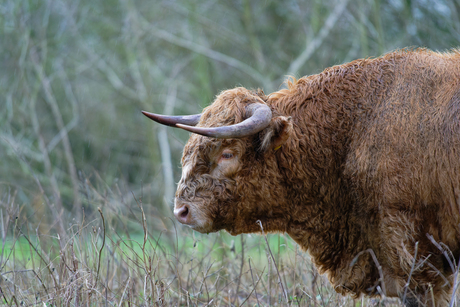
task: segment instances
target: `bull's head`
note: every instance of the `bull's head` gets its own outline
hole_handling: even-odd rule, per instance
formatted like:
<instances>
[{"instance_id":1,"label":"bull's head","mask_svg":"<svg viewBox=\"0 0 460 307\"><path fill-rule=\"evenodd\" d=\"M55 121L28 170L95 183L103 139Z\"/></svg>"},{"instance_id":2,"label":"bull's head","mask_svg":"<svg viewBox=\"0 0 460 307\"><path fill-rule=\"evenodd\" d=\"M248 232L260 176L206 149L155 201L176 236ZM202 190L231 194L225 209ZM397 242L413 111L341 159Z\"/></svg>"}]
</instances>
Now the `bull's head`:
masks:
<instances>
[{"instance_id":1,"label":"bull's head","mask_svg":"<svg viewBox=\"0 0 460 307\"><path fill-rule=\"evenodd\" d=\"M162 124L187 130L193 132L184 149L182 160L182 176L176 192L174 214L178 221L200 232L211 232L225 229L234 234L245 232L252 232L260 230L255 221L260 219L273 230L281 230L281 219L285 217L286 209L283 205L286 191L282 186L282 176L278 168L275 151L286 142L292 130L291 117L281 116L267 105L267 97L261 93L252 92L241 87L222 92L210 106L204 109L202 114L187 116L167 116L143 112L148 117Z\"/></svg>"}]
</instances>

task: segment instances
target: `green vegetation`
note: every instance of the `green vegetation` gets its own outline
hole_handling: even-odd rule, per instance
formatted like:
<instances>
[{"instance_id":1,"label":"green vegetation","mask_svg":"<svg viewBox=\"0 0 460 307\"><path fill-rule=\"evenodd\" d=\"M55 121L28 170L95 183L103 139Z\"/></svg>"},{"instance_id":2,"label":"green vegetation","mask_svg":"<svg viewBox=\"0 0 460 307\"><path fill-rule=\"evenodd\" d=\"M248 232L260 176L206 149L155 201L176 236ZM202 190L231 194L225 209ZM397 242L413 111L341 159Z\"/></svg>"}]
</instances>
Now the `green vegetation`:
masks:
<instances>
[{"instance_id":1,"label":"green vegetation","mask_svg":"<svg viewBox=\"0 0 460 307\"><path fill-rule=\"evenodd\" d=\"M175 186L180 176L180 155L188 136L186 132L155 125L141 115L140 110L170 114L194 114L209 104L221 90L241 85L250 88L263 88L267 93L279 89L286 75L301 76L320 72L327 67L362 57L375 56L402 47L426 47L441 51L458 47L460 39L460 6L458 0L275 1L105 0L54 1L5 0L0 3L0 227L2 249L0 253L0 304L11 306L42 304L51 306L223 305L299 305L303 306L368 305L370 300L354 300L337 296L324 277L319 276L306 254L284 235L269 234L269 246L261 235L231 237L226 233L200 235L173 223L171 209Z\"/></svg>"}]
</instances>

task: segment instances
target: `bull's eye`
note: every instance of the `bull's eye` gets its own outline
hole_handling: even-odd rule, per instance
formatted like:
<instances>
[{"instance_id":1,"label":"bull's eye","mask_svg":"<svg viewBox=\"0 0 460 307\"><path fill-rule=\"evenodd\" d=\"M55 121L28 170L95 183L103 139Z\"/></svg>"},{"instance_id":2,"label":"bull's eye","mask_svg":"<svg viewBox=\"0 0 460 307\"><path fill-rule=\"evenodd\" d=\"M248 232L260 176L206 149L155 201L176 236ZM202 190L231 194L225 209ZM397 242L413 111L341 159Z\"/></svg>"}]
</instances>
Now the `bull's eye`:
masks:
<instances>
[{"instance_id":1,"label":"bull's eye","mask_svg":"<svg viewBox=\"0 0 460 307\"><path fill-rule=\"evenodd\" d=\"M217 177L232 177L237 169L238 166L237 153L229 149L225 149L220 152L220 154L216 156L217 160L214 166L211 170L211 174Z\"/></svg>"},{"instance_id":2,"label":"bull's eye","mask_svg":"<svg viewBox=\"0 0 460 307\"><path fill-rule=\"evenodd\" d=\"M229 152L223 152L221 156L222 159L229 159L233 158L233 154Z\"/></svg>"}]
</instances>

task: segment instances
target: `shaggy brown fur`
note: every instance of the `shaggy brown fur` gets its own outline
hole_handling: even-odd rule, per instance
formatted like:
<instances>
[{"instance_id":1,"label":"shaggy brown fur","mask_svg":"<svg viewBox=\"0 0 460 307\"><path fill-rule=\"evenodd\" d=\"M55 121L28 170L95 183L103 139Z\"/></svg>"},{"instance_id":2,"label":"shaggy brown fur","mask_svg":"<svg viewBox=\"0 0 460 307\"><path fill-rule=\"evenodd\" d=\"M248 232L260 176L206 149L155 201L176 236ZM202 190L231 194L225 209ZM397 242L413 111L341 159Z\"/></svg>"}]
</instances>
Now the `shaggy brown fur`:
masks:
<instances>
[{"instance_id":1,"label":"shaggy brown fur","mask_svg":"<svg viewBox=\"0 0 460 307\"><path fill-rule=\"evenodd\" d=\"M375 59L363 59L330 68L321 73L288 82L288 88L268 95L239 88L223 91L205 111L198 126L211 127L234 124L245 120L245 105L257 102L265 103L272 109L273 118L269 127L251 137L223 140L193 134L185 147L182 162L185 169L176 194L176 208L188 203L193 219L192 228L204 233L225 229L233 235L261 231L256 221L261 220L265 230L286 232L310 254L320 272L326 273L337 291L343 294L403 296L408 278L412 273L405 303L409 305L426 304L446 305L453 287L453 269L450 264L459 261L460 250L460 52L438 53L427 50L400 50Z\"/></svg>"}]
</instances>

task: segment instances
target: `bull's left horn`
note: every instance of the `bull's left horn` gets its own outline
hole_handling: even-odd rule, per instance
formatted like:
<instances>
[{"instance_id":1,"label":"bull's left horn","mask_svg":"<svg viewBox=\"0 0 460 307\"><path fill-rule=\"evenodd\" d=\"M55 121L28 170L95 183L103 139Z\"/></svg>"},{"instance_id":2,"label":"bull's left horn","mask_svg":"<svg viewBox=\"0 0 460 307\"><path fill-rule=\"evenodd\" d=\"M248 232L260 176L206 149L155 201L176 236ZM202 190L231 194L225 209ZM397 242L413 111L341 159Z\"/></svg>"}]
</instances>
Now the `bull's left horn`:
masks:
<instances>
[{"instance_id":1,"label":"bull's left horn","mask_svg":"<svg viewBox=\"0 0 460 307\"><path fill-rule=\"evenodd\" d=\"M151 113L144 111L142 111L143 114L149 118L161 124L174 127L177 127L177 124L182 124L190 126L194 126L199 122L201 115L201 114L190 115L186 116L169 116Z\"/></svg>"},{"instance_id":2,"label":"bull's left horn","mask_svg":"<svg viewBox=\"0 0 460 307\"><path fill-rule=\"evenodd\" d=\"M185 130L205 136L224 139L229 138L240 138L252 135L266 128L270 123L272 117L272 113L270 109L267 105L260 103L255 103L248 106L246 110L248 118L242 122L231 126L215 127L195 127L181 124L177 124L176 126Z\"/></svg>"}]
</instances>

